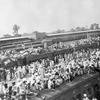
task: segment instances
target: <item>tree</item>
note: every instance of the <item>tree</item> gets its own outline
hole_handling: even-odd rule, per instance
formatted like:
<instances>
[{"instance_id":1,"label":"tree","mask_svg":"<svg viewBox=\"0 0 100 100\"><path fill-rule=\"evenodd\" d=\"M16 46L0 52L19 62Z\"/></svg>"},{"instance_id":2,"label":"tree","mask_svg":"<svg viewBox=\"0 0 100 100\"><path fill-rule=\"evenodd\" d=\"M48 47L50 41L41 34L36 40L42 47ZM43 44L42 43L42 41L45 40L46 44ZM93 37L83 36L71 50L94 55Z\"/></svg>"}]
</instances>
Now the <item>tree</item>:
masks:
<instances>
[{"instance_id":1,"label":"tree","mask_svg":"<svg viewBox=\"0 0 100 100\"><path fill-rule=\"evenodd\" d=\"M72 28L71 27L70 32L74 32L76 30Z\"/></svg>"},{"instance_id":2,"label":"tree","mask_svg":"<svg viewBox=\"0 0 100 100\"><path fill-rule=\"evenodd\" d=\"M58 29L54 32L57 33L64 33L67 32L63 29Z\"/></svg>"},{"instance_id":3,"label":"tree","mask_svg":"<svg viewBox=\"0 0 100 100\"><path fill-rule=\"evenodd\" d=\"M13 32L14 36L16 33L17 35L20 28L17 24L14 24L13 27Z\"/></svg>"},{"instance_id":4,"label":"tree","mask_svg":"<svg viewBox=\"0 0 100 100\"><path fill-rule=\"evenodd\" d=\"M91 24L90 29L95 30L95 29L99 29L99 24L93 23L95 24Z\"/></svg>"},{"instance_id":5,"label":"tree","mask_svg":"<svg viewBox=\"0 0 100 100\"><path fill-rule=\"evenodd\" d=\"M32 32L36 34L41 32L37 31L34 31L35 32Z\"/></svg>"},{"instance_id":6,"label":"tree","mask_svg":"<svg viewBox=\"0 0 100 100\"><path fill-rule=\"evenodd\" d=\"M90 29L93 30L93 24L91 24Z\"/></svg>"},{"instance_id":7,"label":"tree","mask_svg":"<svg viewBox=\"0 0 100 100\"><path fill-rule=\"evenodd\" d=\"M76 27L75 31L76 30L77 31L81 31L81 28L80 27Z\"/></svg>"},{"instance_id":8,"label":"tree","mask_svg":"<svg viewBox=\"0 0 100 100\"><path fill-rule=\"evenodd\" d=\"M86 31L86 28L85 27L81 27L81 31Z\"/></svg>"}]
</instances>

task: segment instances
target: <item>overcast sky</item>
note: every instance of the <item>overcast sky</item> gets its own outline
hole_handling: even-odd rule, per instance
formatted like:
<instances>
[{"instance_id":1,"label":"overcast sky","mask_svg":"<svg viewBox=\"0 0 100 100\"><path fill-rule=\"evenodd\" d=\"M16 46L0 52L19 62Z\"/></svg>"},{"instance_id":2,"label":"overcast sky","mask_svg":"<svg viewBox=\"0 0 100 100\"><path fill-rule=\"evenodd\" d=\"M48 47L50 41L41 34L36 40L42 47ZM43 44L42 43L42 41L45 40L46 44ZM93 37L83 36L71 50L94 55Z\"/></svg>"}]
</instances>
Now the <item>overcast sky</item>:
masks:
<instances>
[{"instance_id":1,"label":"overcast sky","mask_svg":"<svg viewBox=\"0 0 100 100\"><path fill-rule=\"evenodd\" d=\"M18 32L22 33L24 32L29 33L35 31L35 30L39 31L43 31L50 32L59 29L64 29L68 30L71 28L79 26L88 26L92 23L96 23L95 22L100 24L100 0L0 0L0 36L1 36L6 33L12 33L12 30L13 24L18 24L20 27L20 31Z\"/></svg>"}]
</instances>

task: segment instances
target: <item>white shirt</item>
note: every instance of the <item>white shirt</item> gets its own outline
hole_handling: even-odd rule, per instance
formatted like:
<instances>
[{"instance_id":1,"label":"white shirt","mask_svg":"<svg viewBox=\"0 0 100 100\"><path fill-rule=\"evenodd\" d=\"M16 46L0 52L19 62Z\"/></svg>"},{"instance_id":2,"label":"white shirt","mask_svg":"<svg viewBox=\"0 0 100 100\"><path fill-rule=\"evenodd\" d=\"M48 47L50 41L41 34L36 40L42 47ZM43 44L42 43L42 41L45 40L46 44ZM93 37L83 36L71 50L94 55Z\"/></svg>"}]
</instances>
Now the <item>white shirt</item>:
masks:
<instances>
[{"instance_id":1,"label":"white shirt","mask_svg":"<svg viewBox=\"0 0 100 100\"><path fill-rule=\"evenodd\" d=\"M48 89L51 89L51 87L53 83L51 80L48 80Z\"/></svg>"}]
</instances>

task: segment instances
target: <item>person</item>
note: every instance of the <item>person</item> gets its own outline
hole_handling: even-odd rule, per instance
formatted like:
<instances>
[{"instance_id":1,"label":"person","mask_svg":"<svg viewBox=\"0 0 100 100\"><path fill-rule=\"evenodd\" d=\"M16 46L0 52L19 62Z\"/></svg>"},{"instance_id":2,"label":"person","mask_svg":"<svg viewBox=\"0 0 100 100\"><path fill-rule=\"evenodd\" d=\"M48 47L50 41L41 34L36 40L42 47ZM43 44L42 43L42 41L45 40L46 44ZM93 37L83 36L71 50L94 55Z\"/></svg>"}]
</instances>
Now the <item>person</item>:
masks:
<instances>
[{"instance_id":1,"label":"person","mask_svg":"<svg viewBox=\"0 0 100 100\"><path fill-rule=\"evenodd\" d=\"M12 90L12 86L9 86L9 97L11 100Z\"/></svg>"},{"instance_id":2,"label":"person","mask_svg":"<svg viewBox=\"0 0 100 100\"><path fill-rule=\"evenodd\" d=\"M39 64L38 72L41 77L41 80L43 80L44 76L44 69L43 64Z\"/></svg>"},{"instance_id":3,"label":"person","mask_svg":"<svg viewBox=\"0 0 100 100\"><path fill-rule=\"evenodd\" d=\"M83 94L83 99L81 100L89 100L88 96L86 95L88 94Z\"/></svg>"},{"instance_id":4,"label":"person","mask_svg":"<svg viewBox=\"0 0 100 100\"><path fill-rule=\"evenodd\" d=\"M6 92L6 90L3 82L1 83L0 84L0 94L5 94Z\"/></svg>"},{"instance_id":5,"label":"person","mask_svg":"<svg viewBox=\"0 0 100 100\"><path fill-rule=\"evenodd\" d=\"M93 97L92 100L97 100L97 98Z\"/></svg>"},{"instance_id":6,"label":"person","mask_svg":"<svg viewBox=\"0 0 100 100\"><path fill-rule=\"evenodd\" d=\"M9 69L7 72L7 81L10 81L10 74L11 76Z\"/></svg>"},{"instance_id":7,"label":"person","mask_svg":"<svg viewBox=\"0 0 100 100\"><path fill-rule=\"evenodd\" d=\"M53 84L53 83L52 79L49 79L48 82L48 89L51 89Z\"/></svg>"}]
</instances>

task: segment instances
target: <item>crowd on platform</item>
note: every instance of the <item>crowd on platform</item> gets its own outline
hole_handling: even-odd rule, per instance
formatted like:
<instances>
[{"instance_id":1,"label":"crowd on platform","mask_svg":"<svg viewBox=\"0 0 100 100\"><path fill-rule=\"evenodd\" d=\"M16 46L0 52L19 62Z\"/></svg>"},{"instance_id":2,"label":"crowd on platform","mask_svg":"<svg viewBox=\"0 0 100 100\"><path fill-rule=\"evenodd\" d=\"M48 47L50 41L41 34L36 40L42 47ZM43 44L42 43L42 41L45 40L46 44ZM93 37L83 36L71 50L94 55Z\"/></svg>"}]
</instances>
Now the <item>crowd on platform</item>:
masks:
<instances>
[{"instance_id":1,"label":"crowd on platform","mask_svg":"<svg viewBox=\"0 0 100 100\"><path fill-rule=\"evenodd\" d=\"M43 90L44 89L55 89L55 88L60 86L61 84L65 82L69 82L73 80L75 77L85 75L83 74L88 74L93 73L92 67L99 67L100 65L100 49L90 49L87 51L83 50L74 52L70 54L66 54L57 56L55 56L53 60L47 59L43 59L39 61L33 62L31 64L24 66L13 67L15 68L11 74L9 70L8 69L8 74L6 74L5 81L6 82L2 82L0 86L0 94L8 94L13 97L14 95L14 97L19 94L29 93ZM12 80L16 80L14 81L9 84L10 83L8 82Z\"/></svg>"},{"instance_id":2,"label":"crowd on platform","mask_svg":"<svg viewBox=\"0 0 100 100\"><path fill-rule=\"evenodd\" d=\"M0 85L0 94L4 94L7 98L7 95L9 95L9 98L13 98L13 100L15 100L14 98L20 95L20 94L37 93L37 91L41 91L45 89L54 89L62 84L66 82L70 82L71 81L77 77L86 74L94 73L93 68L95 67L99 67L100 65L100 49L96 49L89 49L85 51L84 49L79 51L74 51L73 53L61 55L56 56L52 59L46 58L48 59L41 59L31 63L24 66L13 66L13 68L6 70L5 71L2 76L4 77L4 81L3 79ZM15 51L5 51L7 52L2 52L0 53L1 57L1 59L3 59L7 56L12 57L15 55L18 56L19 53L15 53L17 52ZM78 43L82 44L83 44L87 43L87 41L88 40L79 40ZM63 49L64 43L59 43L61 48ZM70 44L74 47L77 43L76 41L74 45L74 46L73 45L73 41L72 44ZM88 43L92 43L91 42L89 39ZM55 48L55 43L54 46L53 48ZM31 49L28 50L31 51ZM24 54L22 53L20 53L20 54ZM24 51L19 51L22 52ZM57 50L56 48L55 50ZM7 61L6 63L8 63ZM57 47L58 49L58 46Z\"/></svg>"}]
</instances>

